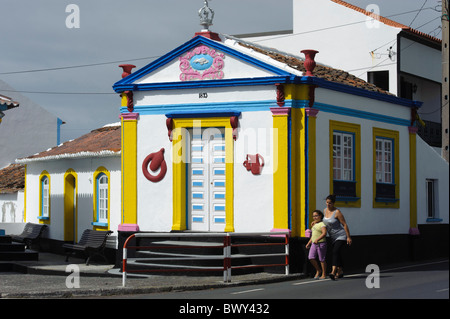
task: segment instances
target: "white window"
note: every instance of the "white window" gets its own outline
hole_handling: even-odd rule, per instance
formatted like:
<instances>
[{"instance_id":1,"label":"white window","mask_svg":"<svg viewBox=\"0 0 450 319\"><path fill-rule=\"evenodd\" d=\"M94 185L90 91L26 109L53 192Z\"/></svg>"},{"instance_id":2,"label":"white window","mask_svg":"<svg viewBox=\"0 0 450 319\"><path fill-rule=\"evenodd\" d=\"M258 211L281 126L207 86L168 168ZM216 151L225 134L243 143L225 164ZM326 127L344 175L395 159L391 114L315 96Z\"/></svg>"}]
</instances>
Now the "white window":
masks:
<instances>
[{"instance_id":1,"label":"white window","mask_svg":"<svg viewBox=\"0 0 450 319\"><path fill-rule=\"evenodd\" d=\"M48 177L44 176L41 180L42 186L42 192L41 197L42 195L42 202L41 200L42 205L41 210L41 217L49 217L49 181Z\"/></svg>"},{"instance_id":2,"label":"white window","mask_svg":"<svg viewBox=\"0 0 450 319\"><path fill-rule=\"evenodd\" d=\"M436 180L431 179L427 179L426 181L427 209L427 217L430 219L436 218L436 207L435 209L436 201Z\"/></svg>"},{"instance_id":3,"label":"white window","mask_svg":"<svg viewBox=\"0 0 450 319\"><path fill-rule=\"evenodd\" d=\"M97 199L98 207L97 205L98 210L97 214L98 214L97 218L99 223L107 223L108 221L108 177L104 174L100 174L97 179Z\"/></svg>"},{"instance_id":4,"label":"white window","mask_svg":"<svg viewBox=\"0 0 450 319\"><path fill-rule=\"evenodd\" d=\"M376 138L376 182L379 183L394 184L393 175L393 140L384 138Z\"/></svg>"},{"instance_id":5,"label":"white window","mask_svg":"<svg viewBox=\"0 0 450 319\"><path fill-rule=\"evenodd\" d=\"M333 180L348 181L354 181L354 135L350 133L335 131L333 133Z\"/></svg>"}]
</instances>

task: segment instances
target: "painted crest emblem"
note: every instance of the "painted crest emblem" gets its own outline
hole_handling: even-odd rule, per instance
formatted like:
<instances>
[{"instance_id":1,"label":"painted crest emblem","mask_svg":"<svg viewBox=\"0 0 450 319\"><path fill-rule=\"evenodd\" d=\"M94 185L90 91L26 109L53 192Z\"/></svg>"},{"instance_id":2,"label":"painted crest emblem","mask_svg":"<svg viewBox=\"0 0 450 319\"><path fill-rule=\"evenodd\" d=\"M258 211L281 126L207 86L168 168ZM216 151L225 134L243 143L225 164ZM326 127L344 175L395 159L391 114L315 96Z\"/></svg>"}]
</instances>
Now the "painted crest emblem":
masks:
<instances>
[{"instance_id":1,"label":"painted crest emblem","mask_svg":"<svg viewBox=\"0 0 450 319\"><path fill-rule=\"evenodd\" d=\"M203 45L200 45L179 58L180 62L180 68L181 72L180 77L180 81L203 80L223 79L224 75L223 71L225 55L215 50Z\"/></svg>"}]
</instances>

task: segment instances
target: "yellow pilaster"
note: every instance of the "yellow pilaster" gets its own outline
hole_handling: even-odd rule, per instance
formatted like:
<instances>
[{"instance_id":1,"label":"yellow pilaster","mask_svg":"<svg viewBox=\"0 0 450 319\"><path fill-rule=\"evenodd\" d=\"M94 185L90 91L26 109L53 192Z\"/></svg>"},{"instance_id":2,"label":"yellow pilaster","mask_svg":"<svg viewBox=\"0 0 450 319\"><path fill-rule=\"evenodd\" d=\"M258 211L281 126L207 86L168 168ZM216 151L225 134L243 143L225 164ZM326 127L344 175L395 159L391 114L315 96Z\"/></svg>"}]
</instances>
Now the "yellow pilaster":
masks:
<instances>
[{"instance_id":1,"label":"yellow pilaster","mask_svg":"<svg viewBox=\"0 0 450 319\"><path fill-rule=\"evenodd\" d=\"M279 107L277 108L271 108L273 118L274 140L274 163L273 182L274 218L274 229L289 229L289 175L288 166L289 144L289 117L291 108L285 107Z\"/></svg>"},{"instance_id":2,"label":"yellow pilaster","mask_svg":"<svg viewBox=\"0 0 450 319\"><path fill-rule=\"evenodd\" d=\"M178 127L173 130L173 146L172 150L173 166L173 221L172 230L177 231L186 230L186 159L184 158L186 154L185 148L186 140L185 130L181 127Z\"/></svg>"},{"instance_id":3,"label":"yellow pilaster","mask_svg":"<svg viewBox=\"0 0 450 319\"><path fill-rule=\"evenodd\" d=\"M295 121L298 122L297 129L298 127L298 139L295 144L297 144L299 154L298 158L293 162L296 163L292 166L296 166L298 170L299 180L299 184L296 188L296 195L293 195L293 198L298 196L298 202L297 207L298 211L296 219L295 229L293 224L293 231L295 230L295 235L304 237L306 228L305 223L306 219L307 207L307 182L308 184L306 163L307 161L306 157L307 153L306 151L307 145L306 140L307 138L305 109L303 108L301 109L297 109L298 113L298 119Z\"/></svg>"},{"instance_id":4,"label":"yellow pilaster","mask_svg":"<svg viewBox=\"0 0 450 319\"><path fill-rule=\"evenodd\" d=\"M299 85L293 84L288 84L284 86L284 92L286 101L287 100L308 100L309 98L309 87L311 86L304 84Z\"/></svg>"},{"instance_id":5,"label":"yellow pilaster","mask_svg":"<svg viewBox=\"0 0 450 319\"><path fill-rule=\"evenodd\" d=\"M273 123L274 130L277 134L274 138L275 161L274 165L274 229L286 229L291 226L291 236L305 236L305 231L308 226L305 222L307 213L315 209L316 201L316 192L315 188L316 180L315 134L316 130L316 117L317 111L304 106L311 98L312 88L308 85L284 84L284 95L286 101L291 101L293 108L285 107L271 109L273 114ZM308 132L306 129L307 123L308 118ZM289 213L291 219L289 224Z\"/></svg>"},{"instance_id":6,"label":"yellow pilaster","mask_svg":"<svg viewBox=\"0 0 450 319\"><path fill-rule=\"evenodd\" d=\"M122 127L121 125L122 162L122 224L137 224L137 146L137 124L139 113L124 113L121 117ZM125 95L122 99L122 106L126 106L126 98Z\"/></svg>"},{"instance_id":7,"label":"yellow pilaster","mask_svg":"<svg viewBox=\"0 0 450 319\"><path fill-rule=\"evenodd\" d=\"M317 209L316 204L316 143L316 118L318 111L317 109L313 109L307 108L305 110L308 122L308 145L307 149L308 163L308 169L307 173L308 183L308 204L307 211L309 223L313 220L312 217L312 212ZM310 226L303 223L301 230L301 236L305 236L305 231Z\"/></svg>"},{"instance_id":8,"label":"yellow pilaster","mask_svg":"<svg viewBox=\"0 0 450 319\"><path fill-rule=\"evenodd\" d=\"M301 163L304 160L302 154L302 145L301 141L304 136L302 133L303 129L303 113L301 109L296 108L292 108L291 113L291 220L292 236L300 236L301 230L301 220L302 203L305 200L302 200L301 193L304 188L302 182L303 177Z\"/></svg>"}]
</instances>

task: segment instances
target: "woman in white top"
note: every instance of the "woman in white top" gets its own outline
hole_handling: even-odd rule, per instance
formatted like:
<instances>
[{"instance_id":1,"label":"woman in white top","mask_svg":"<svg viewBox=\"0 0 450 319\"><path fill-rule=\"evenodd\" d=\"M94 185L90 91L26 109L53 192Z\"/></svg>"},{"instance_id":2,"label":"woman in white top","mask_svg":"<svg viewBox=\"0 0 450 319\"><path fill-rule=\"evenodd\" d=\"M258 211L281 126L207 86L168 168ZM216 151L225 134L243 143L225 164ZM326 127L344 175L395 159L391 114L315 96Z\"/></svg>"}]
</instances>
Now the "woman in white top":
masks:
<instances>
[{"instance_id":1,"label":"woman in white top","mask_svg":"<svg viewBox=\"0 0 450 319\"><path fill-rule=\"evenodd\" d=\"M341 250L342 246L346 243L351 246L352 241L349 230L348 226L343 215L339 209L334 206L336 198L336 195L329 195L326 199L326 204L327 206L324 211L324 215L323 221L327 228L327 232L331 238L332 258L332 270L329 276L332 280L343 277L342 261L341 254Z\"/></svg>"}]
</instances>

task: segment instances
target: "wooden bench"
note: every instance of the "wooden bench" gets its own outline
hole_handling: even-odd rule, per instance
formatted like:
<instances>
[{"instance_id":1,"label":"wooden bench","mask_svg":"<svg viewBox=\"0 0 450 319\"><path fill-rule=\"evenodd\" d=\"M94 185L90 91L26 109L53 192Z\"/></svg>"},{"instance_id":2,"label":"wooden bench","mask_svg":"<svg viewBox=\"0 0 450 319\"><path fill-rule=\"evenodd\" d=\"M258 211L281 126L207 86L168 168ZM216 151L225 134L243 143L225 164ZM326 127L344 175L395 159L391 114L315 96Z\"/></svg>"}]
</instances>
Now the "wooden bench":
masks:
<instances>
[{"instance_id":1,"label":"wooden bench","mask_svg":"<svg viewBox=\"0 0 450 319\"><path fill-rule=\"evenodd\" d=\"M12 235L11 237L12 241L17 242L23 243L25 244L27 248L31 248L31 244L37 242L39 243L40 238L42 234L47 227L47 225L43 224L39 224L27 223L24 228L23 232L19 235Z\"/></svg>"},{"instance_id":2,"label":"wooden bench","mask_svg":"<svg viewBox=\"0 0 450 319\"><path fill-rule=\"evenodd\" d=\"M89 265L90 258L96 255L102 256L108 264L108 261L104 253L105 248L108 236L114 232L110 231L97 231L89 229L86 229L81 236L80 241L76 244L63 244L63 248L65 248L68 252L66 256L66 263L69 259L69 254L75 254L78 250L84 253L86 257L86 265Z\"/></svg>"}]
</instances>

